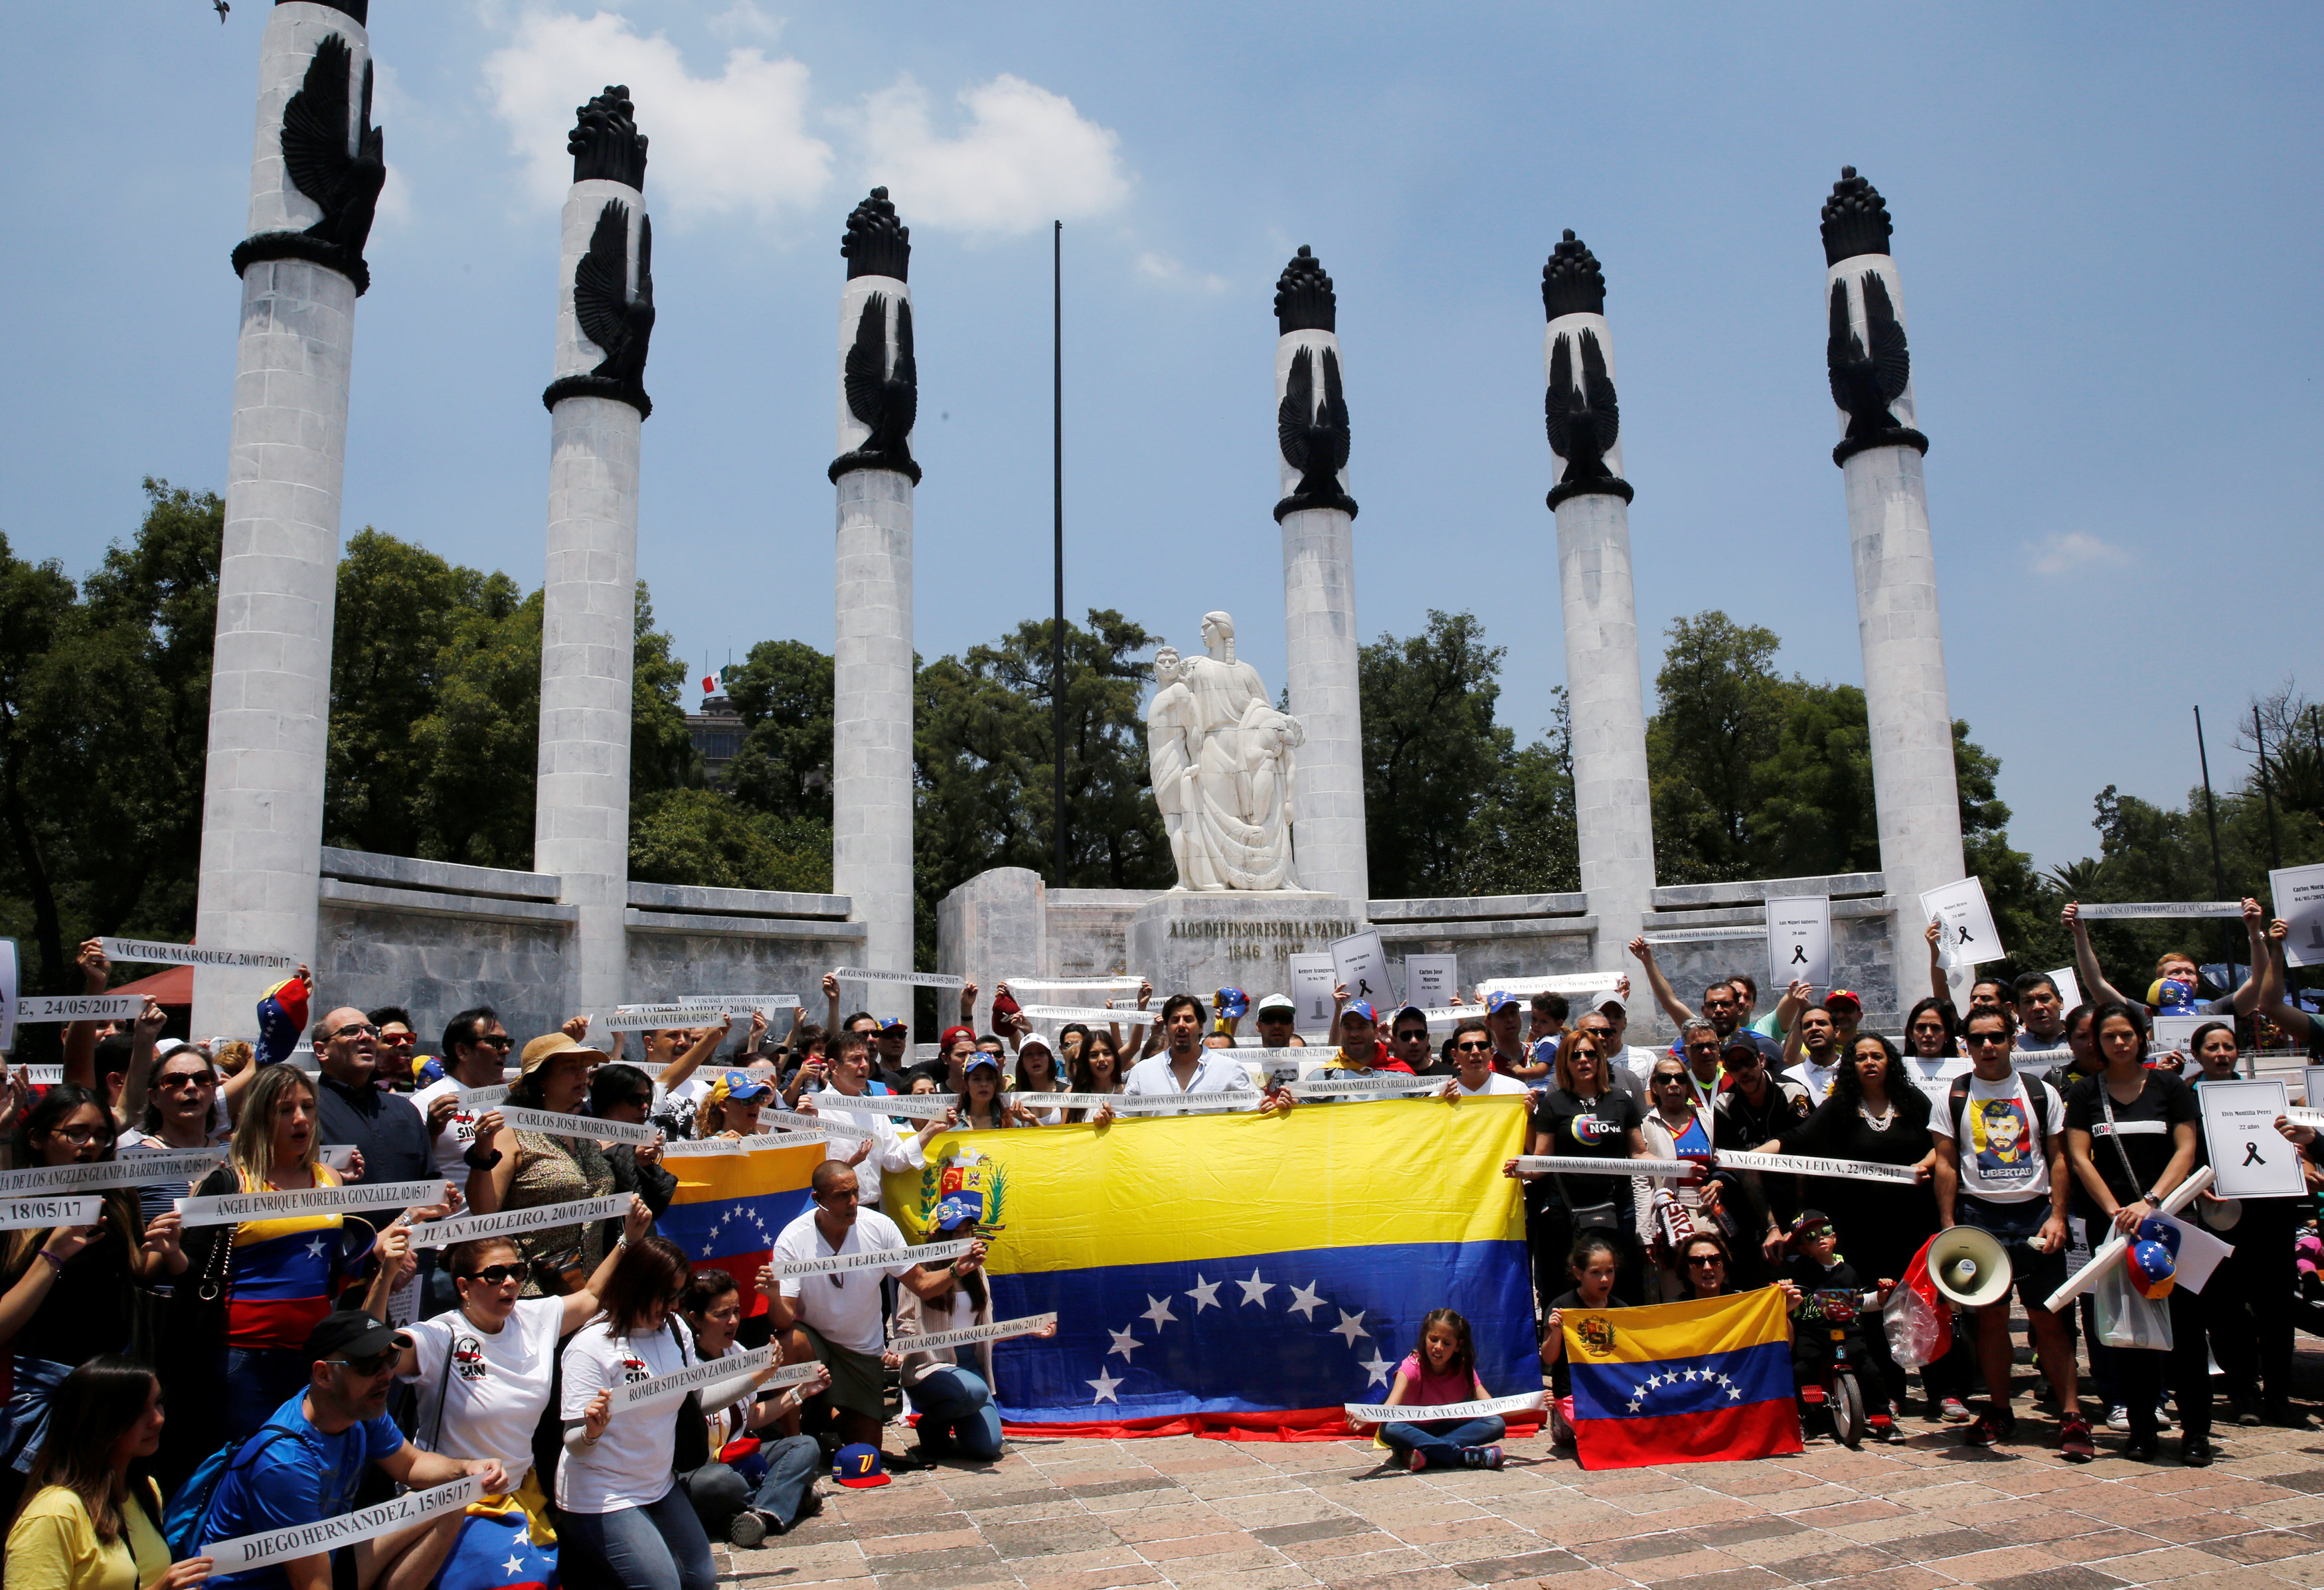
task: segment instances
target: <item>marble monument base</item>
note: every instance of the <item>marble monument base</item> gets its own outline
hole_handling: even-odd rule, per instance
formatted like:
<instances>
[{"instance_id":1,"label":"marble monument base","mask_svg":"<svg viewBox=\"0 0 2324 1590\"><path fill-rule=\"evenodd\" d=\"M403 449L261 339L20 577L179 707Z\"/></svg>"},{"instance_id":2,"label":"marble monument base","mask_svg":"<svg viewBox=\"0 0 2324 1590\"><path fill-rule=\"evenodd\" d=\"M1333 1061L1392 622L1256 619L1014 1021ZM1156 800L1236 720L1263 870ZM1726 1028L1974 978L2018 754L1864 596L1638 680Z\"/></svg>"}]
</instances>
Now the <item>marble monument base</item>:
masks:
<instances>
[{"instance_id":1,"label":"marble monument base","mask_svg":"<svg viewBox=\"0 0 2324 1590\"><path fill-rule=\"evenodd\" d=\"M1140 905L1131 916L1127 939L1129 970L1151 980L1157 997L1185 991L1208 1000L1222 986L1241 988L1255 1001L1264 994L1291 992L1290 955L1328 952L1331 942L1359 931L1363 924L1344 897L1319 891L1172 891L1160 894Z\"/></svg>"}]
</instances>

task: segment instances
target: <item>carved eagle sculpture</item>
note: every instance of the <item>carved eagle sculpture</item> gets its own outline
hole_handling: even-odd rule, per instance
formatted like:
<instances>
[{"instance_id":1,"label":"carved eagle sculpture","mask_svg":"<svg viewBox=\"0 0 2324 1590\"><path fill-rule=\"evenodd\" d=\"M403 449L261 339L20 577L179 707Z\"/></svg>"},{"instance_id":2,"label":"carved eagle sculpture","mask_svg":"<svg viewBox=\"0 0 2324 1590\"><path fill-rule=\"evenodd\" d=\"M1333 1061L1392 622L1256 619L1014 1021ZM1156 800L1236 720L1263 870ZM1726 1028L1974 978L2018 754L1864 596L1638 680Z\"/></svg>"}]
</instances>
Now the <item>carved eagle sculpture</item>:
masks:
<instances>
[{"instance_id":1,"label":"carved eagle sculpture","mask_svg":"<svg viewBox=\"0 0 2324 1590\"><path fill-rule=\"evenodd\" d=\"M1547 439L1554 452L1565 461L1560 484L1613 478L1603 459L1618 441L1619 424L1616 390L1608 372L1603 349L1593 330L1584 328L1577 335L1559 335L1554 345L1545 402ZM1578 341L1581 368L1580 381L1574 379L1572 349Z\"/></svg>"},{"instance_id":2,"label":"carved eagle sculpture","mask_svg":"<svg viewBox=\"0 0 2324 1590\"><path fill-rule=\"evenodd\" d=\"M917 417L917 372L909 299L896 300L895 354L891 369L888 351L888 296L875 293L867 298L860 313L854 340L844 360L844 387L849 412L871 432L853 456L860 467L888 468L910 475L917 484L920 472L908 453L908 439Z\"/></svg>"},{"instance_id":3,"label":"carved eagle sculpture","mask_svg":"<svg viewBox=\"0 0 2324 1590\"><path fill-rule=\"evenodd\" d=\"M628 289L628 207L620 200L608 200L602 208L588 247L575 267L574 302L578 329L606 355L590 374L613 380L632 388L641 386L655 317L650 271L650 217L641 218L635 293Z\"/></svg>"},{"instance_id":4,"label":"carved eagle sculpture","mask_svg":"<svg viewBox=\"0 0 2324 1590\"><path fill-rule=\"evenodd\" d=\"M1851 327L1846 279L1834 281L1831 289L1828 356L1830 388L1834 404L1849 415L1844 442L1862 441L1901 427L1889 408L1904 393L1910 381L1910 358L1904 330L1897 320L1883 279L1877 271L1868 271L1861 279L1868 338L1860 341Z\"/></svg>"},{"instance_id":5,"label":"carved eagle sculpture","mask_svg":"<svg viewBox=\"0 0 2324 1590\"><path fill-rule=\"evenodd\" d=\"M349 148L349 97L352 51L343 38L335 32L320 41L300 88L285 104L280 142L287 172L297 190L320 207L322 215L305 234L337 245L349 262L360 261L385 175L383 134L371 123L374 69L365 60L353 152Z\"/></svg>"},{"instance_id":6,"label":"carved eagle sculpture","mask_svg":"<svg viewBox=\"0 0 2324 1590\"><path fill-rule=\"evenodd\" d=\"M1284 512L1310 508L1339 508L1353 513L1353 504L1341 490L1337 475L1347 464L1351 451L1351 427L1335 351L1327 346L1321 350L1323 394L1319 403L1315 396L1314 349L1302 345L1295 354L1287 373L1286 393L1278 407L1278 437L1283 461L1301 473L1294 492L1277 510L1278 520Z\"/></svg>"}]
</instances>

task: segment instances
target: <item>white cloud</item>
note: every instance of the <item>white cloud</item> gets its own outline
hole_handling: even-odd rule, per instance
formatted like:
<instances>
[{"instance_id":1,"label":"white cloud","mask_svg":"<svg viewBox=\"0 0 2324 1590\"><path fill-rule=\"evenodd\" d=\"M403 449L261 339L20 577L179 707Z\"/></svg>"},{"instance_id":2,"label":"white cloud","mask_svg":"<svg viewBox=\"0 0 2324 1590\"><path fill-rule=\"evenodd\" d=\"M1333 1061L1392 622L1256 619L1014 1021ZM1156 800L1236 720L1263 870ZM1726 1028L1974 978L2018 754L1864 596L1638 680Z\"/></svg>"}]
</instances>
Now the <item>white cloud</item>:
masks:
<instances>
[{"instance_id":1,"label":"white cloud","mask_svg":"<svg viewBox=\"0 0 2324 1590\"><path fill-rule=\"evenodd\" d=\"M531 9L514 21L510 42L486 59L483 69L494 112L509 128L532 193L546 204L560 203L572 178L566 141L577 106L609 83L627 84L650 143L649 195L666 201L675 217L743 213L763 219L818 201L830 178L832 148L806 131L809 71L797 60L770 60L754 46L730 50L718 78L690 77L678 48L660 34L642 38L617 14L600 12L589 18ZM758 14L747 4L726 14Z\"/></svg>"},{"instance_id":2,"label":"white cloud","mask_svg":"<svg viewBox=\"0 0 2324 1590\"><path fill-rule=\"evenodd\" d=\"M1194 272L1173 255L1149 251L1138 255L1133 268L1139 278L1169 289L1214 294L1227 292L1232 284L1217 272Z\"/></svg>"},{"instance_id":3,"label":"white cloud","mask_svg":"<svg viewBox=\"0 0 2324 1590\"><path fill-rule=\"evenodd\" d=\"M739 1L708 22L707 27L714 35L726 41L752 40L772 44L779 38L785 25L782 19L770 16L751 0Z\"/></svg>"},{"instance_id":4,"label":"white cloud","mask_svg":"<svg viewBox=\"0 0 2324 1590\"><path fill-rule=\"evenodd\" d=\"M941 136L931 124L927 93L909 77L866 98L861 114L849 118L861 140L866 183L887 185L908 224L985 234L1022 234L1057 219L1080 219L1105 213L1125 202L1130 187L1118 158L1118 134L1081 116L1069 99L1007 73L958 96L970 121L957 136Z\"/></svg>"},{"instance_id":5,"label":"white cloud","mask_svg":"<svg viewBox=\"0 0 2324 1590\"><path fill-rule=\"evenodd\" d=\"M2131 553L2093 534L2079 530L2061 534L2053 532L2028 549L2034 554L2034 569L2041 574L2058 575L2086 566L2126 566L2134 561Z\"/></svg>"}]
</instances>

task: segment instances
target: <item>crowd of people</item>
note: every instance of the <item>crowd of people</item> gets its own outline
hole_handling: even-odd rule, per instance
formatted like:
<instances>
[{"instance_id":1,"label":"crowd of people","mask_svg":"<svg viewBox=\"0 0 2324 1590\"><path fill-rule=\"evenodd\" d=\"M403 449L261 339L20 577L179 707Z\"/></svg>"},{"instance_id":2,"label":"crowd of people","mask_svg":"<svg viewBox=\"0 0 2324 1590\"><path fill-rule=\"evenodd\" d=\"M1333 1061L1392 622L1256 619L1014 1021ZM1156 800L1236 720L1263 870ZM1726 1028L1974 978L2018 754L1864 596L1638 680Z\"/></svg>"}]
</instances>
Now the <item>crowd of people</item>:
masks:
<instances>
[{"instance_id":1,"label":"crowd of people","mask_svg":"<svg viewBox=\"0 0 2324 1590\"><path fill-rule=\"evenodd\" d=\"M0 1339L7 1347L0 1491L8 1509L6 1588L219 1585L319 1590L335 1580L329 1551L212 1576L203 1544L345 1514L396 1493L475 1476L477 1500L337 1552L357 1590L462 1585L468 1560L538 1553L573 1585L707 1586L713 1539L755 1546L815 1512L820 1475L859 1485L937 1459L991 1460L1003 1447L989 1347L911 1345L994 1318L973 1205L943 1202L927 1236L967 1242L947 1264L881 1259L909 1244L881 1207L883 1173L921 1168L936 1133L1096 1124L1194 1094L1235 1094L1270 1114L1304 1107L1294 1078L1414 1078L1416 1094L1524 1096L1526 1154L1568 1162L1542 1174L1510 1158L1521 1188L1546 1377L1563 1398L1570 1313L1777 1287L1800 1318L1802 1383L1821 1372L1812 1346L1845 1337L1880 1438L1900 1440L1912 1406L1982 1447L2016 1439L2009 1299L1975 1309L1914 1388L1876 1317L1930 1236L1957 1224L1987 1232L2008 1255L2064 1458L2096 1455L2083 1390L2139 1457L2175 1422L2183 1463L2212 1461L2214 1358L2236 1422L2304 1423L2287 1383L2311 1199L2244 1200L2222 1282L2169 1294L2170 1350L2115 1346L2096 1306L2052 1314L2045 1300L2108 1231L2133 1233L2204 1160L2196 1089L2234 1075L2255 1044L2324 1046L2311 1016L2286 1000L2282 924L2245 901L2252 975L2204 1001L2192 959L2166 955L2138 998L2107 979L2071 906L2081 1000L2070 1008L2049 975L1975 980L1959 1007L1932 938L1932 985L1893 1037L1867 1030L1857 995L1794 983L1764 1016L1751 976L1717 978L1688 1004L1642 938L1628 946L1645 988L1678 1031L1666 1049L1628 1045L1630 979L1586 1001L1489 991L1439 1039L1425 1009L1380 1012L1339 989L1328 1033L1303 1039L1287 997L1137 992L1119 1017L1038 1034L1003 985L980 1034L973 984L931 1057L915 1060L903 1022L841 1011L838 978L824 979L825 1016L776 1038L764 1016L641 1034L639 1060L593 1044L586 1016L521 1044L484 1006L454 1015L429 1056L402 1008L331 1008L311 1022L305 969L269 997L307 1027L312 1071L271 1044L163 1038L166 1012L67 1030L62 1080L37 1089L12 1071L0 1112L14 1171L216 1149L208 1174L104 1189L95 1220L0 1236ZM761 1135L769 1109L825 1119L850 1152L816 1168L808 1209L775 1236L773 1260L862 1264L754 1277L763 1311L733 1273L695 1267L655 1226L676 1195L669 1144ZM1485 1397L1466 1320L1436 1309L1395 1375L1382 1443L1410 1467L1499 1464L1499 1421L1421 1417L1420 1409ZM427 1199L188 1224L180 1199L423 1182ZM589 1217L436 1247L414 1237L428 1221L597 1201ZM775 1351L650 1412L615 1417L621 1388L766 1346ZM1720 1167L1715 1152L1739 1149L1906 1168L1907 1176L1864 1181ZM2208 1016L2181 1050L2151 1052L2155 1012ZM882 1452L899 1393L917 1416L917 1451ZM2310 1187L2324 1185L2318 1135L2286 1118ZM936 1094L924 1118L891 1118L876 1098ZM1853 1330L1818 1310L1853 1298L1877 1323ZM112 972L95 940L80 958L92 993ZM1684 1175L1633 1175L1643 1160L1692 1162ZM2225 1227L2227 1212L2206 1194L2190 1212Z\"/></svg>"}]
</instances>

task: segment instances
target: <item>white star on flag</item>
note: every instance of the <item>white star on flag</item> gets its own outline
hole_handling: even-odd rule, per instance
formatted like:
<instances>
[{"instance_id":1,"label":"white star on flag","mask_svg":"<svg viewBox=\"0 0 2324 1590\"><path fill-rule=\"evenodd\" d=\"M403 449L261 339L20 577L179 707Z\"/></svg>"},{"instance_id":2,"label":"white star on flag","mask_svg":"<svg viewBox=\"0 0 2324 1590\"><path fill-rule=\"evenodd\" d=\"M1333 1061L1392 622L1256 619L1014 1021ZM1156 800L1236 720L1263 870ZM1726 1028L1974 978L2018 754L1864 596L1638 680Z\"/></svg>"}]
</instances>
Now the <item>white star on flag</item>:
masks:
<instances>
[{"instance_id":1,"label":"white star on flag","mask_svg":"<svg viewBox=\"0 0 2324 1590\"><path fill-rule=\"evenodd\" d=\"M1373 1358L1359 1365L1368 1372L1368 1387L1373 1383L1387 1383L1394 1367L1389 1362L1379 1356L1376 1346Z\"/></svg>"},{"instance_id":2,"label":"white star on flag","mask_svg":"<svg viewBox=\"0 0 2324 1590\"><path fill-rule=\"evenodd\" d=\"M1130 1327L1126 1326L1122 1330L1109 1332L1113 1341L1106 1356L1118 1352L1128 1361L1136 1348L1144 1344L1133 1335Z\"/></svg>"},{"instance_id":3,"label":"white star on flag","mask_svg":"<svg viewBox=\"0 0 2324 1590\"><path fill-rule=\"evenodd\" d=\"M1119 1405L1115 1389L1124 1381L1111 1376L1102 1365L1100 1377L1084 1382L1093 1387L1095 1393L1093 1399L1093 1405L1100 1402L1112 1402Z\"/></svg>"},{"instance_id":4,"label":"white star on flag","mask_svg":"<svg viewBox=\"0 0 2324 1590\"><path fill-rule=\"evenodd\" d=\"M1633 1393L1634 1398L1644 1398L1649 1389L1645 1383L1634 1385ZM1637 1405L1634 1402L1633 1408Z\"/></svg>"},{"instance_id":5,"label":"white star on flag","mask_svg":"<svg viewBox=\"0 0 2324 1590\"><path fill-rule=\"evenodd\" d=\"M1332 1333L1342 1335L1352 1348L1358 1337L1370 1335L1360 1324L1366 1313L1360 1310L1351 1314L1343 1310L1334 1310L1341 1314L1340 1323L1332 1328Z\"/></svg>"},{"instance_id":6,"label":"white star on flag","mask_svg":"<svg viewBox=\"0 0 2324 1590\"><path fill-rule=\"evenodd\" d=\"M327 1239L318 1238L309 1244L308 1253L310 1257L319 1257L324 1252L327 1245Z\"/></svg>"},{"instance_id":7,"label":"white star on flag","mask_svg":"<svg viewBox=\"0 0 2324 1590\"><path fill-rule=\"evenodd\" d=\"M513 1553L503 1566L503 1571L512 1578L522 1570L522 1565L521 1558Z\"/></svg>"},{"instance_id":8,"label":"white star on flag","mask_svg":"<svg viewBox=\"0 0 2324 1590\"><path fill-rule=\"evenodd\" d=\"M1276 1283L1264 1283L1259 1279L1260 1271L1256 1266L1251 1278L1247 1281L1238 1281L1233 1282L1243 1290L1242 1302L1247 1305L1255 1304L1264 1307L1264 1297L1268 1291L1273 1290Z\"/></svg>"},{"instance_id":9,"label":"white star on flag","mask_svg":"<svg viewBox=\"0 0 2324 1590\"><path fill-rule=\"evenodd\" d=\"M1727 1393L1732 1401L1739 1402L1740 1394L1740 1388L1729 1385Z\"/></svg>"},{"instance_id":10,"label":"white star on flag","mask_svg":"<svg viewBox=\"0 0 2324 1590\"><path fill-rule=\"evenodd\" d=\"M1695 1368L1690 1367L1684 1373L1684 1379L1691 1383L1698 1379L1698 1372Z\"/></svg>"},{"instance_id":11,"label":"white star on flag","mask_svg":"<svg viewBox=\"0 0 2324 1590\"><path fill-rule=\"evenodd\" d=\"M1642 1406L1641 1401L1635 1398L1628 1402L1628 1411L1635 1413L1640 1410Z\"/></svg>"},{"instance_id":12,"label":"white star on flag","mask_svg":"<svg viewBox=\"0 0 2324 1590\"><path fill-rule=\"evenodd\" d=\"M1176 1316L1170 1312L1166 1297L1157 1298L1148 1293L1149 1309L1142 1315L1158 1328L1166 1323L1176 1322Z\"/></svg>"},{"instance_id":13,"label":"white star on flag","mask_svg":"<svg viewBox=\"0 0 2324 1590\"><path fill-rule=\"evenodd\" d=\"M1293 1288L1294 1297L1287 1306L1291 1311L1297 1313L1305 1319L1309 1319L1315 1310L1324 1306L1321 1298L1319 1283L1311 1282L1306 1288Z\"/></svg>"},{"instance_id":14,"label":"white star on flag","mask_svg":"<svg viewBox=\"0 0 2324 1590\"><path fill-rule=\"evenodd\" d=\"M1222 1282L1208 1282L1198 1272L1196 1279L1197 1285L1185 1294L1195 1301L1197 1315L1204 1308L1217 1307L1215 1295Z\"/></svg>"}]
</instances>

